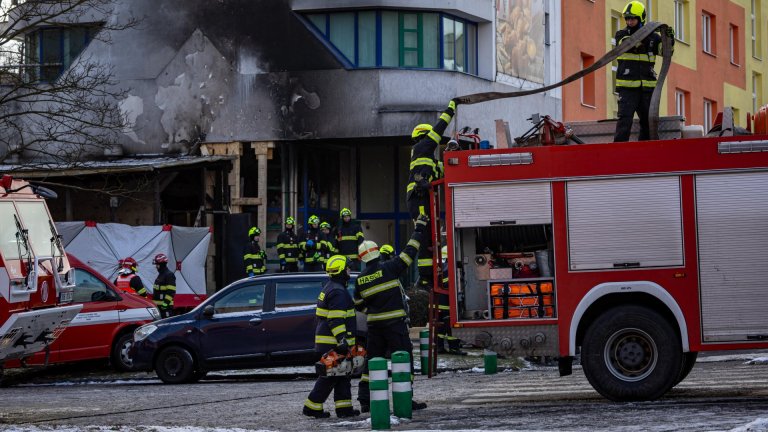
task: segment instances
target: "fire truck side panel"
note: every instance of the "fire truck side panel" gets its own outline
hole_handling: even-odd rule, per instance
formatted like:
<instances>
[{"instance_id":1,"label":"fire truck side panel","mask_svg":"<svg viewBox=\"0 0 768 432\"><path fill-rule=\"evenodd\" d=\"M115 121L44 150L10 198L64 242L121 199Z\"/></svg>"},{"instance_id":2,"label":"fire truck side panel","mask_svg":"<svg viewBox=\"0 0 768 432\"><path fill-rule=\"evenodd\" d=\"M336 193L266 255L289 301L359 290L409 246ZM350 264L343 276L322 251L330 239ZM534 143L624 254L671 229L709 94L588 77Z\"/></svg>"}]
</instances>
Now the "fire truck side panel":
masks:
<instances>
[{"instance_id":1,"label":"fire truck side panel","mask_svg":"<svg viewBox=\"0 0 768 432\"><path fill-rule=\"evenodd\" d=\"M698 225L698 240L700 263L702 332L704 342L721 342L754 341L768 339L768 320L765 315L768 308L768 264L768 181L768 172L696 175L696 189Z\"/></svg>"}]
</instances>

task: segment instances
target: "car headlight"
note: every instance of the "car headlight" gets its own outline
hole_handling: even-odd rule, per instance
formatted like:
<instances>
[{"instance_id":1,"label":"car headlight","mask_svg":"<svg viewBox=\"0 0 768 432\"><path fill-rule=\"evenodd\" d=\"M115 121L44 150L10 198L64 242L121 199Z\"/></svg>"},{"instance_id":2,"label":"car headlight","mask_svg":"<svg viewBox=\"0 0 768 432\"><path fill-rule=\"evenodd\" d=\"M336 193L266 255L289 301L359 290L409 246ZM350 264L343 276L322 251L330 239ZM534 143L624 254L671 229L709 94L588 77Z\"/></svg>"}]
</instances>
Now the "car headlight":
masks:
<instances>
[{"instance_id":1,"label":"car headlight","mask_svg":"<svg viewBox=\"0 0 768 432\"><path fill-rule=\"evenodd\" d=\"M137 342L142 341L159 328L153 324L149 324L140 327L134 331L134 341Z\"/></svg>"},{"instance_id":2,"label":"car headlight","mask_svg":"<svg viewBox=\"0 0 768 432\"><path fill-rule=\"evenodd\" d=\"M161 316L159 310L155 307L148 307L147 310L154 320L159 320Z\"/></svg>"}]
</instances>

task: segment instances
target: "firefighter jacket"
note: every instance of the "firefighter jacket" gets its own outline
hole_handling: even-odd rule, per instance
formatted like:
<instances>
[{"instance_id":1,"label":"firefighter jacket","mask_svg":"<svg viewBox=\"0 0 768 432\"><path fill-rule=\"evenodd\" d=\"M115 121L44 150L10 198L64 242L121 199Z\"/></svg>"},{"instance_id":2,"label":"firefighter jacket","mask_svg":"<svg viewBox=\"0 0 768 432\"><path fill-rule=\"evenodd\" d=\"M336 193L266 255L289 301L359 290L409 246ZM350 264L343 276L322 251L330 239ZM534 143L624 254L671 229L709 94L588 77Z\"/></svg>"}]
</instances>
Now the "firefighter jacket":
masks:
<instances>
[{"instance_id":1,"label":"firefighter jacket","mask_svg":"<svg viewBox=\"0 0 768 432\"><path fill-rule=\"evenodd\" d=\"M300 255L299 242L297 237L292 228L290 229L286 229L279 234L277 238L277 245L276 245L279 258L281 260L281 264L286 263L297 263Z\"/></svg>"},{"instance_id":2,"label":"firefighter jacket","mask_svg":"<svg viewBox=\"0 0 768 432\"><path fill-rule=\"evenodd\" d=\"M299 243L299 247L303 261L308 264L323 262L325 261L321 259L321 251L322 247L321 238L321 234L319 228L310 228L306 230L300 230L298 235ZM308 246L308 241L311 241L311 246Z\"/></svg>"},{"instance_id":3,"label":"firefighter jacket","mask_svg":"<svg viewBox=\"0 0 768 432\"><path fill-rule=\"evenodd\" d=\"M407 318L407 305L405 299L404 290L399 278L410 266L418 253L423 235L423 226L418 225L405 248L398 256L385 261L378 258L366 263L366 268L358 277L356 281L354 300L356 308L367 313L367 322L369 327L382 327L390 324L394 321Z\"/></svg>"},{"instance_id":4,"label":"firefighter jacket","mask_svg":"<svg viewBox=\"0 0 768 432\"><path fill-rule=\"evenodd\" d=\"M160 269L153 286L153 300L158 309L165 310L173 309L174 302L174 298L176 291L176 278L172 271L167 268L164 264Z\"/></svg>"},{"instance_id":5,"label":"firefighter jacket","mask_svg":"<svg viewBox=\"0 0 768 432\"><path fill-rule=\"evenodd\" d=\"M338 253L354 261L359 260L358 253L358 246L365 240L360 225L351 221L347 223L342 222L337 228L335 237L336 237L337 246Z\"/></svg>"},{"instance_id":6,"label":"firefighter jacket","mask_svg":"<svg viewBox=\"0 0 768 432\"><path fill-rule=\"evenodd\" d=\"M332 256L338 253L335 239L332 237L330 232L327 234L321 231L320 235L321 253L321 262L324 263Z\"/></svg>"},{"instance_id":7,"label":"firefighter jacket","mask_svg":"<svg viewBox=\"0 0 768 432\"><path fill-rule=\"evenodd\" d=\"M118 289L124 292L134 292L139 295L143 297L147 297L147 291L138 275L134 273L130 273L130 274L118 276L114 283Z\"/></svg>"},{"instance_id":8,"label":"firefighter jacket","mask_svg":"<svg viewBox=\"0 0 768 432\"><path fill-rule=\"evenodd\" d=\"M266 266L267 256L265 251L260 247L259 242L251 241L246 245L243 257L244 259L246 275L260 275L266 273Z\"/></svg>"},{"instance_id":9,"label":"firefighter jacket","mask_svg":"<svg viewBox=\"0 0 768 432\"><path fill-rule=\"evenodd\" d=\"M656 56L661 54L661 38L657 33L653 33L626 53L618 57L618 63L616 79L616 88L640 88L652 91L656 87L657 78L654 68ZM615 39L617 46L642 27L639 25L634 28L627 27L616 32Z\"/></svg>"},{"instance_id":10,"label":"firefighter jacket","mask_svg":"<svg viewBox=\"0 0 768 432\"><path fill-rule=\"evenodd\" d=\"M429 132L421 136L414 145L411 154L407 192L408 200L414 192L423 195L428 193L431 182L442 177L442 171L435 157L435 152L442 138L443 133L452 119L455 112L452 104L441 114L438 121Z\"/></svg>"},{"instance_id":11,"label":"firefighter jacket","mask_svg":"<svg viewBox=\"0 0 768 432\"><path fill-rule=\"evenodd\" d=\"M322 290L317 299L316 315L315 350L319 353L324 353L341 343L342 339L346 339L348 346L355 345L356 323L356 316L352 299L346 288L346 278L331 278L324 285Z\"/></svg>"}]
</instances>

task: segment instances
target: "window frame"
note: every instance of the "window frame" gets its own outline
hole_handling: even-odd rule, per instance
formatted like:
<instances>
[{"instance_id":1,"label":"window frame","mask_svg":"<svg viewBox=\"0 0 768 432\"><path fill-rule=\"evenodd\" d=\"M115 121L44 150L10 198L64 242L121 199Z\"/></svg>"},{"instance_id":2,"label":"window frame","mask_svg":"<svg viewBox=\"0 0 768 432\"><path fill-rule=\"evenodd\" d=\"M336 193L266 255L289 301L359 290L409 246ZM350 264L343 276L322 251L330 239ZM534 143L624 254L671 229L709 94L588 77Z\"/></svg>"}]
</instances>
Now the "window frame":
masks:
<instances>
[{"instance_id":1,"label":"window frame","mask_svg":"<svg viewBox=\"0 0 768 432\"><path fill-rule=\"evenodd\" d=\"M596 94L596 84L594 74L588 74L580 79L580 97L581 105L590 108L596 108L597 101ZM593 65L595 61L595 57L586 53L582 52L580 56L581 64L581 71Z\"/></svg>"},{"instance_id":2,"label":"window frame","mask_svg":"<svg viewBox=\"0 0 768 432\"><path fill-rule=\"evenodd\" d=\"M715 47L715 32L716 19L714 15L706 11L702 11L702 28L701 32L702 38L701 42L702 44L702 51L713 56L716 54Z\"/></svg>"},{"instance_id":3,"label":"window frame","mask_svg":"<svg viewBox=\"0 0 768 432\"><path fill-rule=\"evenodd\" d=\"M739 41L740 37L739 26L729 22L729 48L730 63L735 66L740 66L740 56Z\"/></svg>"},{"instance_id":4,"label":"window frame","mask_svg":"<svg viewBox=\"0 0 768 432\"><path fill-rule=\"evenodd\" d=\"M94 26L83 25L70 27L56 26L45 26L37 28L25 37L23 53L26 63L34 66L26 66L25 80L29 82L49 83L57 80L76 60L89 45L98 29ZM43 42L45 35L51 32L58 32L58 61L53 63L44 62L47 50L52 48L46 46ZM69 58L65 58L66 51L65 42L75 30L83 30L83 37L81 49ZM57 67L55 75L46 73L44 78L43 69L50 68L54 71L53 67Z\"/></svg>"},{"instance_id":5,"label":"window frame","mask_svg":"<svg viewBox=\"0 0 768 432\"><path fill-rule=\"evenodd\" d=\"M383 68L443 70L465 73L478 76L478 53L479 35L478 23L467 20L454 15L438 11L421 10L362 9L354 11L354 55L350 58L343 54L339 48L331 42L330 16L337 13L348 13L350 12L319 11L300 16L303 22L325 43L347 68L354 69L379 69ZM465 70L457 69L455 61L453 68L446 68L444 46L444 19L450 19L454 24L459 23L463 26L462 48L464 59ZM375 13L376 28L374 32L376 52L376 60L373 66L360 66L360 13ZM397 27L394 31L398 34L397 49L398 66L385 65L383 57L383 39L385 31L382 16L383 12L397 12ZM424 33L424 14L435 14L438 20L437 34L438 40L436 44L437 49L438 67L432 67L424 66L425 56L423 43ZM412 32L416 33L417 47L405 47L405 35ZM405 16L410 14L416 15L418 26L414 29L405 27ZM407 52L417 52L417 66L406 65ZM325 21L324 28L319 27L317 23Z\"/></svg>"},{"instance_id":6,"label":"window frame","mask_svg":"<svg viewBox=\"0 0 768 432\"><path fill-rule=\"evenodd\" d=\"M315 307L317 303L317 297L322 290L324 283L329 279L325 278L319 278L315 279L283 280L278 279L274 281L274 290L275 294L274 299L274 311L284 310L288 308L303 307ZM280 303L280 292L288 290L297 290L296 286L300 286L300 288L317 288L311 299L308 298L300 303L290 303L282 305Z\"/></svg>"},{"instance_id":7,"label":"window frame","mask_svg":"<svg viewBox=\"0 0 768 432\"><path fill-rule=\"evenodd\" d=\"M688 105L688 100L690 93L684 90L677 88L675 92L676 115L681 116L687 119L690 117L687 115Z\"/></svg>"},{"instance_id":8,"label":"window frame","mask_svg":"<svg viewBox=\"0 0 768 432\"><path fill-rule=\"evenodd\" d=\"M222 317L220 315L231 314L256 314L264 312L267 308L268 292L268 283L263 281L259 282L255 281L254 282L241 285L222 295L213 299L209 304L214 308L214 316ZM240 293L245 290L256 288L257 287L262 287L263 291L261 301L261 305L256 309L244 310L221 312L217 311L217 303L224 301L239 294Z\"/></svg>"},{"instance_id":9,"label":"window frame","mask_svg":"<svg viewBox=\"0 0 768 432\"><path fill-rule=\"evenodd\" d=\"M687 5L685 0L674 0L674 15L675 35L676 39L682 42L686 42L687 32L686 23L687 19L686 14L687 16L686 9Z\"/></svg>"},{"instance_id":10,"label":"window frame","mask_svg":"<svg viewBox=\"0 0 768 432\"><path fill-rule=\"evenodd\" d=\"M716 112L716 102L710 99L704 98L703 101L703 123L705 134L712 128L713 124L713 113Z\"/></svg>"}]
</instances>

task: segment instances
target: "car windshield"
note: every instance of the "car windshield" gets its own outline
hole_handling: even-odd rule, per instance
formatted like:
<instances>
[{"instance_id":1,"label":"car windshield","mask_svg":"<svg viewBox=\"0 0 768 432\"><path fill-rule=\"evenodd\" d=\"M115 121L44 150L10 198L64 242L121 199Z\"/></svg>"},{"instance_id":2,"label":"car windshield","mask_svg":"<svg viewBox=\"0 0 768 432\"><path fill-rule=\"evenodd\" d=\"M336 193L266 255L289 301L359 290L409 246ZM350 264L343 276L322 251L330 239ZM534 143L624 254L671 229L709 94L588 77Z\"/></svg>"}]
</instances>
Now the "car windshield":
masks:
<instances>
[{"instance_id":1,"label":"car windshield","mask_svg":"<svg viewBox=\"0 0 768 432\"><path fill-rule=\"evenodd\" d=\"M19 243L20 239L17 240L18 231L15 216L17 216L16 209L12 202L5 201L0 203L0 252L4 258L8 260L19 259Z\"/></svg>"},{"instance_id":2,"label":"car windshield","mask_svg":"<svg viewBox=\"0 0 768 432\"><path fill-rule=\"evenodd\" d=\"M29 238L35 255L39 257L56 256L61 256L60 251L52 245L52 240L53 234L51 230L52 223L43 200L37 201L17 201L16 204L22 223L27 230L28 228Z\"/></svg>"}]
</instances>

